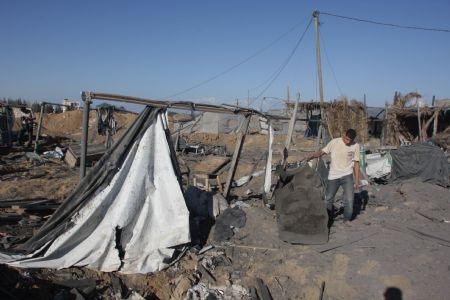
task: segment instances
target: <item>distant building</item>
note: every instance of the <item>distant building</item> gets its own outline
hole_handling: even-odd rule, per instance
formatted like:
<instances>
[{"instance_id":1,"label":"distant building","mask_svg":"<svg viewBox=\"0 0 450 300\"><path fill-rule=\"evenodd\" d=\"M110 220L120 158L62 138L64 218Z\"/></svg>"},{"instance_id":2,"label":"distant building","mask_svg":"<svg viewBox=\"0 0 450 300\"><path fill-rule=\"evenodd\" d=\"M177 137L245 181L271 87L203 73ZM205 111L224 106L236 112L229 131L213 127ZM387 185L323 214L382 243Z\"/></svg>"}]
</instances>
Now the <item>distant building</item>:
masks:
<instances>
[{"instance_id":1,"label":"distant building","mask_svg":"<svg viewBox=\"0 0 450 300\"><path fill-rule=\"evenodd\" d=\"M63 101L63 105L66 105L62 107L63 112L64 112L68 110L79 110L80 108L80 103L79 101L75 101L67 99L64 99Z\"/></svg>"}]
</instances>

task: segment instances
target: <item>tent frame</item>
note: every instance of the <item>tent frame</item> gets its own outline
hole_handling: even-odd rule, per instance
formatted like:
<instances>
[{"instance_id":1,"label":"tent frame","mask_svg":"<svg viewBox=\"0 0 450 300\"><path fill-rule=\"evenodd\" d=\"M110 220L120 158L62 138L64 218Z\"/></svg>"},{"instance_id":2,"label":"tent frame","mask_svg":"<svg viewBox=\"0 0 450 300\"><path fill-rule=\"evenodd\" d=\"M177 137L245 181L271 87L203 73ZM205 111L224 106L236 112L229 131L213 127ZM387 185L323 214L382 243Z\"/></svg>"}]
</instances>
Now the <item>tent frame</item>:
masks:
<instances>
[{"instance_id":1,"label":"tent frame","mask_svg":"<svg viewBox=\"0 0 450 300\"><path fill-rule=\"evenodd\" d=\"M88 136L89 116L90 106L94 100L102 100L113 101L144 105L156 108L170 108L186 110L217 113L236 114L245 116L244 125L240 133L233 156L232 161L224 191L224 197L228 198L229 194L236 170L244 141L248 130L248 126L250 119L253 114L262 116L269 119L272 117L253 109L240 107L238 106L201 104L197 103L182 101L164 101L149 99L106 93L83 91L81 94L82 101L84 102L83 112L81 149L80 168L80 180L86 175L86 163Z\"/></svg>"}]
</instances>

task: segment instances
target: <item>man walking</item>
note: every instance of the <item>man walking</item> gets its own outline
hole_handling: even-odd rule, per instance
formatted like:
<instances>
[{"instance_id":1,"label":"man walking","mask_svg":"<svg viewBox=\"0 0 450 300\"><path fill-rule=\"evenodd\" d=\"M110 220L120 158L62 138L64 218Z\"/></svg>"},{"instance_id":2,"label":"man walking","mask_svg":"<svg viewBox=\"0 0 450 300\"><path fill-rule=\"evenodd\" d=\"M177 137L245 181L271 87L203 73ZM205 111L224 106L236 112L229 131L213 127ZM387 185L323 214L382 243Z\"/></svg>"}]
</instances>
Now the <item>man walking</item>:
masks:
<instances>
[{"instance_id":1,"label":"man walking","mask_svg":"<svg viewBox=\"0 0 450 300\"><path fill-rule=\"evenodd\" d=\"M344 213L344 224L349 225L353 215L354 191L359 189L359 152L360 154L359 144L355 142L356 132L354 129L347 129L345 136L331 140L324 148L307 157L307 160L320 157L325 154L331 154L331 163L328 178L328 182L325 201L327 206L328 213L330 218L333 218L333 204L336 193L341 185L343 189Z\"/></svg>"}]
</instances>

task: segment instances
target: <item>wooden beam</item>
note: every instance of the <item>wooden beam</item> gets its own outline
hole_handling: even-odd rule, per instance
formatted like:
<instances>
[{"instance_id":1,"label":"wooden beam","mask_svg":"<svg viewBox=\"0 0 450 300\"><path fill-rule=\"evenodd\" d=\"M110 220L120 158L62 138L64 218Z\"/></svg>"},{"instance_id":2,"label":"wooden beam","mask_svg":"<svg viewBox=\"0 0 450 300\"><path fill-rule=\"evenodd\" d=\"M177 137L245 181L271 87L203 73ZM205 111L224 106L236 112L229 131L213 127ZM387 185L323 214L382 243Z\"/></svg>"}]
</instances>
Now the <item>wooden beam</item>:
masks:
<instances>
[{"instance_id":1,"label":"wooden beam","mask_svg":"<svg viewBox=\"0 0 450 300\"><path fill-rule=\"evenodd\" d=\"M418 122L419 134L418 139L419 137L419 142L422 142L423 140L422 131L421 116L419 103L418 98L416 98L417 112Z\"/></svg>"},{"instance_id":2,"label":"wooden beam","mask_svg":"<svg viewBox=\"0 0 450 300\"><path fill-rule=\"evenodd\" d=\"M44 111L45 103L41 103L40 114L39 120L39 124L37 129L36 138L35 142L34 153L37 153L38 146L39 140L40 135L42 126Z\"/></svg>"},{"instance_id":3,"label":"wooden beam","mask_svg":"<svg viewBox=\"0 0 450 300\"><path fill-rule=\"evenodd\" d=\"M296 117L299 104L300 100L300 92L299 94L298 92L296 101L293 110L289 124L289 125L288 131L285 143L284 151L287 155L283 155L283 160L282 164L286 166L287 161L287 157L289 150L295 125Z\"/></svg>"},{"instance_id":4,"label":"wooden beam","mask_svg":"<svg viewBox=\"0 0 450 300\"><path fill-rule=\"evenodd\" d=\"M246 134L247 133L251 117L251 114L248 114L245 118L242 125L241 130L237 139L229 172L224 191L223 196L228 200L229 193L231 188L231 185L233 181L235 173L239 159L244 142Z\"/></svg>"},{"instance_id":5,"label":"wooden beam","mask_svg":"<svg viewBox=\"0 0 450 300\"><path fill-rule=\"evenodd\" d=\"M435 116L433 126L433 132L432 136L434 137L437 133L438 120L439 114L439 113ZM433 96L432 105L434 108L435 104L435 96Z\"/></svg>"}]
</instances>

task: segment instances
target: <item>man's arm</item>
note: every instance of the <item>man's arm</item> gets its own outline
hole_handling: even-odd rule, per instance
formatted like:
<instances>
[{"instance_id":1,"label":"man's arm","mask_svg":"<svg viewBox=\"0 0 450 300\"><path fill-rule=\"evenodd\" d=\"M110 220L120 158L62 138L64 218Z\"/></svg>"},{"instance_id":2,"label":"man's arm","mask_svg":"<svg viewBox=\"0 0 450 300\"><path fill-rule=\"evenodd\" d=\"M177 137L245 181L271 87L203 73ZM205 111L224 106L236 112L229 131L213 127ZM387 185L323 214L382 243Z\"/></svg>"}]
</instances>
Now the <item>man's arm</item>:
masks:
<instances>
[{"instance_id":1,"label":"man's arm","mask_svg":"<svg viewBox=\"0 0 450 300\"><path fill-rule=\"evenodd\" d=\"M307 156L307 157L304 159L308 161L315 158L318 158L325 154L325 152L321 149L317 151Z\"/></svg>"},{"instance_id":2,"label":"man's arm","mask_svg":"<svg viewBox=\"0 0 450 300\"><path fill-rule=\"evenodd\" d=\"M359 190L359 161L354 161L353 172L354 170L354 176L355 180L354 185L355 190Z\"/></svg>"}]
</instances>

